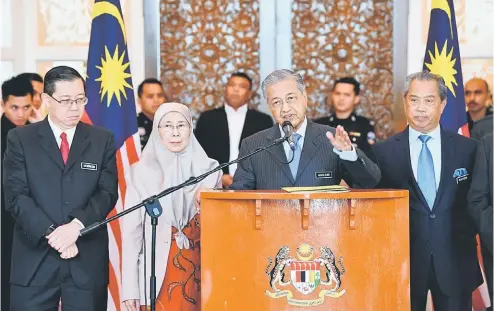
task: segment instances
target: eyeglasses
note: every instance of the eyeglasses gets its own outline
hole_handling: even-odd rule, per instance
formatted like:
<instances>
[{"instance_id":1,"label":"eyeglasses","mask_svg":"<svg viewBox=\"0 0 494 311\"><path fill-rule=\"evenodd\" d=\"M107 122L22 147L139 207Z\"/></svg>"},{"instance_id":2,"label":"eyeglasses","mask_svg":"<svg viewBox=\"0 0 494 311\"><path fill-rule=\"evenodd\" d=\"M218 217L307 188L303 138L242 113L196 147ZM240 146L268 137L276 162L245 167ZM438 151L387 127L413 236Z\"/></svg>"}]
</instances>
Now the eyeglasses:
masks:
<instances>
[{"instance_id":1,"label":"eyeglasses","mask_svg":"<svg viewBox=\"0 0 494 311\"><path fill-rule=\"evenodd\" d=\"M53 97L52 96L47 94L50 97L64 107L71 107L73 104L74 102L78 107L85 106L88 102L88 98L86 97L80 98L74 99L76 100L68 99L58 100Z\"/></svg>"},{"instance_id":2,"label":"eyeglasses","mask_svg":"<svg viewBox=\"0 0 494 311\"><path fill-rule=\"evenodd\" d=\"M182 133L183 133L190 129L190 127L186 124L179 124L176 126L170 124L167 124L163 125L158 125L158 128L161 129L166 133L173 133L175 129L179 132Z\"/></svg>"},{"instance_id":3,"label":"eyeglasses","mask_svg":"<svg viewBox=\"0 0 494 311\"><path fill-rule=\"evenodd\" d=\"M272 108L277 109L281 108L283 104L283 101L280 99L276 99L276 100L272 102L269 104ZM285 102L287 103L287 105L291 106L297 103L297 97L293 95L289 95L291 96L288 96Z\"/></svg>"}]
</instances>

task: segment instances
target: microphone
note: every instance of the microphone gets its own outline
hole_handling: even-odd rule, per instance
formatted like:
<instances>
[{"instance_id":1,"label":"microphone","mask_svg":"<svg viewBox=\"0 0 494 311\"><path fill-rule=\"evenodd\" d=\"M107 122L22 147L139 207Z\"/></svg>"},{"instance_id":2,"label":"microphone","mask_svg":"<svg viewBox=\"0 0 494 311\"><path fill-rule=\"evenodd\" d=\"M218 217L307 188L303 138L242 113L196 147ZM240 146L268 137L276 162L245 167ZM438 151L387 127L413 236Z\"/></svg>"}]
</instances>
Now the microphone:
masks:
<instances>
[{"instance_id":1,"label":"microphone","mask_svg":"<svg viewBox=\"0 0 494 311\"><path fill-rule=\"evenodd\" d=\"M284 121L282 125L282 129L285 135L285 138L287 138L287 141L289 145L292 150L295 150L295 145L293 141L293 133L294 129L293 126L290 121Z\"/></svg>"}]
</instances>

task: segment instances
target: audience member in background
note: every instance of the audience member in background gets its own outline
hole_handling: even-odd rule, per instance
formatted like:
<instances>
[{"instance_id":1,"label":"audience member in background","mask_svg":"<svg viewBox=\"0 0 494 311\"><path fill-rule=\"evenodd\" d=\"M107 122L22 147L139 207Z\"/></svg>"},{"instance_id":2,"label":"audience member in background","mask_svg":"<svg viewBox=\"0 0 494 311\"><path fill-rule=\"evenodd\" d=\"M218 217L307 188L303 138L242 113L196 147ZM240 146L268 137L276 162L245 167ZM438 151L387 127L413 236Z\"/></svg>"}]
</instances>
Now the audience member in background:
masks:
<instances>
[{"instance_id":1,"label":"audience member in background","mask_svg":"<svg viewBox=\"0 0 494 311\"><path fill-rule=\"evenodd\" d=\"M491 307L487 310L492 310L493 298L493 205L493 134L489 133L481 138L479 146L477 150L474 169L472 177L472 184L468 194L468 205L470 214L479 233L481 242L481 251L483 260L485 275L491 302Z\"/></svg>"},{"instance_id":2,"label":"audience member in background","mask_svg":"<svg viewBox=\"0 0 494 311\"><path fill-rule=\"evenodd\" d=\"M197 122L195 132L197 139L204 149L209 157L215 159L221 164L228 162L237 158L242 140L262 130L272 127L273 123L272 118L268 115L253 109L248 109L248 102L252 95L252 80L247 74L240 72L236 72L230 77L225 88L225 98L223 106L202 113ZM232 183L237 164L233 164L223 169L224 173L222 183L225 188L229 187Z\"/></svg>"},{"instance_id":3,"label":"audience member in background","mask_svg":"<svg viewBox=\"0 0 494 311\"><path fill-rule=\"evenodd\" d=\"M331 100L334 111L329 117L322 117L313 121L320 124L328 125L335 128L339 125L343 126L347 132L353 145L365 152L369 151L370 145L375 143L376 137L373 126L374 122L364 117L356 115L355 108L361 101L360 95L360 84L354 77L346 77L336 80L331 95Z\"/></svg>"},{"instance_id":4,"label":"audience member in background","mask_svg":"<svg viewBox=\"0 0 494 311\"><path fill-rule=\"evenodd\" d=\"M43 92L43 78L39 74L35 73L23 73L18 76L27 79L31 82L34 91L33 100L33 107L31 116L29 118L29 122L32 123L38 122L42 120L46 117L47 112L46 107L42 104L41 95Z\"/></svg>"},{"instance_id":5,"label":"audience member in background","mask_svg":"<svg viewBox=\"0 0 494 311\"><path fill-rule=\"evenodd\" d=\"M33 89L31 83L27 79L20 77L15 77L2 83L2 107L4 112L1 118L1 159L2 161L1 168L3 172L3 158L6 148L6 140L8 132L16 127L29 124L28 118L31 114L33 98ZM9 310L10 306L10 274L14 224L13 218L5 209L4 190L2 182L1 201L1 245L2 249L1 254L1 287L2 291L1 300L1 310Z\"/></svg>"},{"instance_id":6,"label":"audience member in background","mask_svg":"<svg viewBox=\"0 0 494 311\"><path fill-rule=\"evenodd\" d=\"M410 74L406 79L407 86L404 94L405 112L409 126L403 131L370 148L381 170L381 180L377 188L405 189L409 191L410 199L410 294L412 311L425 311L428 292L430 290L435 311L463 311L472 309L472 292L483 282L477 257L475 230L467 208L467 194L470 188L477 145L476 141L462 136L454 132L441 128L439 122L446 103L447 89L443 78L427 71Z\"/></svg>"},{"instance_id":7,"label":"audience member in background","mask_svg":"<svg viewBox=\"0 0 494 311\"><path fill-rule=\"evenodd\" d=\"M144 149L145 145L146 145L152 130L154 116L159 106L167 101L167 96L165 93L162 83L158 80L154 78L146 78L138 87L138 99L142 112L138 114L137 120L138 122L138 128L141 144L141 149Z\"/></svg>"},{"instance_id":8,"label":"audience member in background","mask_svg":"<svg viewBox=\"0 0 494 311\"><path fill-rule=\"evenodd\" d=\"M492 107L487 105L490 97L489 87L486 81L480 78L473 78L466 83L464 89L465 97L465 101L468 110L467 117L470 134L475 126L475 122L480 120L488 115L492 115Z\"/></svg>"}]
</instances>

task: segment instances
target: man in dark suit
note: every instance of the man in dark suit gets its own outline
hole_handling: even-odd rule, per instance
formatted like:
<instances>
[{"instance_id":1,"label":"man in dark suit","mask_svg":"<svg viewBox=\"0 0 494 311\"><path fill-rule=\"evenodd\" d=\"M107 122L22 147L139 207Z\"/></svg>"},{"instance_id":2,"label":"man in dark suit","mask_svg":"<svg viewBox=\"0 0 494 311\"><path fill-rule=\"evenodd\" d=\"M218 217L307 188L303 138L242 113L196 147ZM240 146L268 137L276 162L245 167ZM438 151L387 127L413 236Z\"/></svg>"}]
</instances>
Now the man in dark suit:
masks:
<instances>
[{"instance_id":1,"label":"man in dark suit","mask_svg":"<svg viewBox=\"0 0 494 311\"><path fill-rule=\"evenodd\" d=\"M405 189L409 191L410 217L410 274L411 304L412 310L425 310L428 290L431 291L435 311L472 310L472 292L483 282L476 254L476 231L468 215L466 198L470 185L477 142L440 127L439 122L443 110L446 104L447 89L443 78L427 71L412 74L406 78L408 89L404 94L405 110L409 126L402 132L375 145L371 149L380 168L382 176L378 188Z\"/></svg>"},{"instance_id":2,"label":"man in dark suit","mask_svg":"<svg viewBox=\"0 0 494 311\"><path fill-rule=\"evenodd\" d=\"M481 249L486 278L490 296L491 306L488 310L492 310L493 298L493 205L493 134L492 132L483 136L477 151L473 173L472 185L468 194L468 206L470 214L479 233L481 242ZM477 129L477 124L474 129Z\"/></svg>"},{"instance_id":3,"label":"man in dark suit","mask_svg":"<svg viewBox=\"0 0 494 311\"><path fill-rule=\"evenodd\" d=\"M339 184L342 178L352 187L371 188L379 183L380 175L379 168L359 150L353 146L346 131L340 126L336 129L308 121L306 116L307 96L303 79L300 74L285 69L273 71L262 83L262 90L277 124L270 128L253 135L242 142L239 156L243 156L257 148L268 145L284 135L280 125L289 120L295 129L293 137L295 148L293 152L287 142L274 146L270 150L259 153L239 163L231 189L278 189L289 186L314 186ZM293 158L292 162L286 163Z\"/></svg>"},{"instance_id":4,"label":"man in dark suit","mask_svg":"<svg viewBox=\"0 0 494 311\"><path fill-rule=\"evenodd\" d=\"M9 131L19 126L24 126L29 123L28 119L31 114L33 102L33 96L34 90L29 80L18 76L6 81L2 85L2 107L4 112L1 118L1 158L2 160L6 149L7 135ZM10 214L5 209L4 192L2 184L1 203L1 245L2 249L1 254L1 276L2 280L1 287L2 292L1 299L1 310L8 310L10 305L10 282L11 254L14 228L14 221ZM1 166L3 172L3 163Z\"/></svg>"},{"instance_id":5,"label":"man in dark suit","mask_svg":"<svg viewBox=\"0 0 494 311\"><path fill-rule=\"evenodd\" d=\"M106 310L109 262L107 229L103 228L88 236L78 237L82 228L104 219L114 206L118 198L116 151L112 133L80 122L87 101L84 81L77 71L70 67L61 66L51 69L46 75L42 99L48 110L48 117L40 122L11 130L8 135L4 162L3 181L7 210L15 220L15 225L12 254L11 289L11 311L57 310L60 299L64 310Z\"/></svg>"},{"instance_id":6,"label":"man in dark suit","mask_svg":"<svg viewBox=\"0 0 494 311\"><path fill-rule=\"evenodd\" d=\"M221 164L234 160L238 157L239 149L241 142L247 137L272 126L273 122L271 117L254 109L248 109L248 102L252 95L252 79L243 72L238 72L233 74L229 79L225 91L225 105L219 108L203 112L196 123L195 136L209 157L215 159ZM235 164L223 169L224 174L222 178L223 186L228 187L231 185L237 165Z\"/></svg>"},{"instance_id":7,"label":"man in dark suit","mask_svg":"<svg viewBox=\"0 0 494 311\"><path fill-rule=\"evenodd\" d=\"M493 115L487 115L482 119L478 121L474 122L473 130L472 130L471 134L471 138L476 139L474 140L480 141L481 138L487 134L492 133L493 133Z\"/></svg>"}]
</instances>

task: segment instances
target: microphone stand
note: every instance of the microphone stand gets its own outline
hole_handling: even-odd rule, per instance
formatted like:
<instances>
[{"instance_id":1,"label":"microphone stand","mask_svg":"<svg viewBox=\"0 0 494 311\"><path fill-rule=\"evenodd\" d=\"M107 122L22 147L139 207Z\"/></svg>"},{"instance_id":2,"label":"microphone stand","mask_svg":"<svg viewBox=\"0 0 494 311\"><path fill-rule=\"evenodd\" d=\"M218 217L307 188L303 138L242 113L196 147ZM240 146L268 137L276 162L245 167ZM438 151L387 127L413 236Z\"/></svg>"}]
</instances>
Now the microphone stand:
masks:
<instances>
[{"instance_id":1,"label":"microphone stand","mask_svg":"<svg viewBox=\"0 0 494 311\"><path fill-rule=\"evenodd\" d=\"M80 231L80 235L83 236L88 234L111 222L144 206L148 214L151 218L152 231L151 250L150 300L150 310L155 311L156 297L156 281L155 268L156 246L156 230L158 222L158 218L162 213L162 208L159 199L187 186L193 185L201 181L210 175L232 164L238 163L247 158L262 151L288 140L289 136L285 134L285 136L277 139L267 146L258 148L249 153L244 156L218 166L212 170L196 177L191 177L179 185L168 188L156 195L154 195L142 201L142 202L111 217L102 221L97 222L89 226L84 228Z\"/></svg>"}]
</instances>

